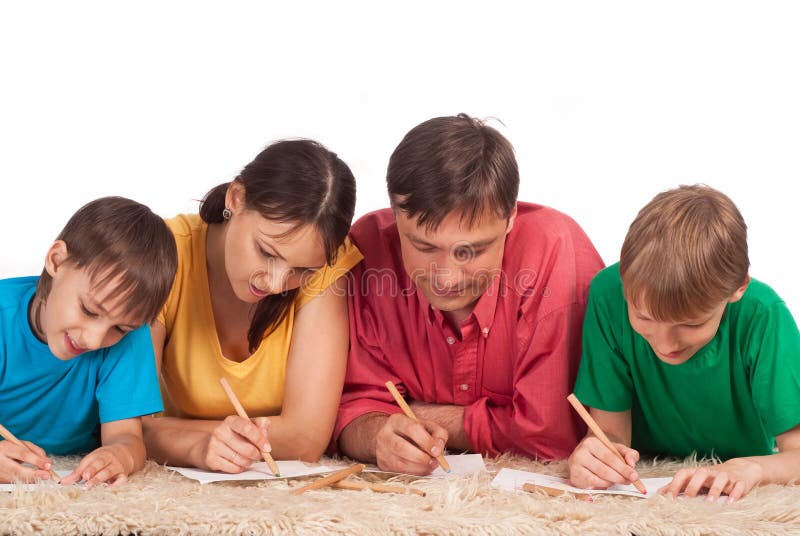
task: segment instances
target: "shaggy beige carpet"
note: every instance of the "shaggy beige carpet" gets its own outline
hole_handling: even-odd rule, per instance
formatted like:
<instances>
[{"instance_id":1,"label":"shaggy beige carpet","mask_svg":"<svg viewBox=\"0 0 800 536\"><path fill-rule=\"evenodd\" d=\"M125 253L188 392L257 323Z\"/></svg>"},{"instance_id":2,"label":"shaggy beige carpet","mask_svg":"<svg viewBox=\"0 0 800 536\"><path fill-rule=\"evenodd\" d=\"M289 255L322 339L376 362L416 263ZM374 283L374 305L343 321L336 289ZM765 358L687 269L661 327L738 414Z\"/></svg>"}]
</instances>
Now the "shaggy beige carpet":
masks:
<instances>
[{"instance_id":1,"label":"shaggy beige carpet","mask_svg":"<svg viewBox=\"0 0 800 536\"><path fill-rule=\"evenodd\" d=\"M59 534L321 534L580 534L800 534L800 486L786 487L768 486L757 489L744 499L732 505L712 504L702 500L656 498L651 500L599 495L592 504L569 497L556 498L496 490L489 486L496 471L505 467L564 476L565 463L545 464L510 456L485 461L489 472L453 480L394 477L391 482L411 483L427 492L427 497L329 489L293 496L288 491L314 478L253 483L221 483L201 485L151 462L126 485L118 489L98 488L88 491L43 487L31 492L0 493L0 532L16 534L36 533ZM642 477L668 476L693 461L640 463L639 471ZM60 458L56 468L69 468L76 459ZM364 480L381 481L380 475L363 475Z\"/></svg>"}]
</instances>

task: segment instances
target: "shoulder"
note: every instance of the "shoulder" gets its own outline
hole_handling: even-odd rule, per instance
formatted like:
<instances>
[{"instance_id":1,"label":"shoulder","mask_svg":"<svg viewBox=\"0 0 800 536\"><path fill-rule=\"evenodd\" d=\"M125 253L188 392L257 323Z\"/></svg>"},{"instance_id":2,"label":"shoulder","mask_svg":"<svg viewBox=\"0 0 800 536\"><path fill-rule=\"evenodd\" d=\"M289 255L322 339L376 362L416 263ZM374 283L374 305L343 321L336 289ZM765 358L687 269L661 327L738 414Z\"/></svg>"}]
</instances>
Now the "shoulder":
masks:
<instances>
[{"instance_id":1,"label":"shoulder","mask_svg":"<svg viewBox=\"0 0 800 536\"><path fill-rule=\"evenodd\" d=\"M165 222L177 240L184 239L189 240L203 230L208 225L200 218L199 214L181 214L172 218L164 219Z\"/></svg>"},{"instance_id":2,"label":"shoulder","mask_svg":"<svg viewBox=\"0 0 800 536\"><path fill-rule=\"evenodd\" d=\"M557 244L564 245L578 245L582 247L588 246L594 249L589 238L579 224L570 216L550 207L524 202L517 202L517 214L513 228L509 238L523 242L536 241L552 246Z\"/></svg>"},{"instance_id":3,"label":"shoulder","mask_svg":"<svg viewBox=\"0 0 800 536\"><path fill-rule=\"evenodd\" d=\"M399 237L392 209L386 208L366 214L357 220L350 230L350 239L363 256L363 265L367 267L390 267L403 266L396 261L400 258L400 248Z\"/></svg>"},{"instance_id":4,"label":"shoulder","mask_svg":"<svg viewBox=\"0 0 800 536\"><path fill-rule=\"evenodd\" d=\"M783 304L784 300L780 297L774 289L767 284L758 280L752 278L745 292L740 301L742 306L759 308L764 307L770 307L776 304Z\"/></svg>"},{"instance_id":5,"label":"shoulder","mask_svg":"<svg viewBox=\"0 0 800 536\"><path fill-rule=\"evenodd\" d=\"M27 277L21 277L5 279L0 280L0 311L12 310L16 311L22 301L36 286L39 276L31 276Z\"/></svg>"}]
</instances>

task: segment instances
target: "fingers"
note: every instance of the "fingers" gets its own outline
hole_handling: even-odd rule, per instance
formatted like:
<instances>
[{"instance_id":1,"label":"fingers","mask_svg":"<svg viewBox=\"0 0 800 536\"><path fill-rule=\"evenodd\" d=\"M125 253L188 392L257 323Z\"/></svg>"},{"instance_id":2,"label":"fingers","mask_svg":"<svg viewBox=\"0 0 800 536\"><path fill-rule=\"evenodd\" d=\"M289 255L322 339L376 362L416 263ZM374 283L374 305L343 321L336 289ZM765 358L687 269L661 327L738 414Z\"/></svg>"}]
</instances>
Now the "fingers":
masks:
<instances>
[{"instance_id":1,"label":"fingers","mask_svg":"<svg viewBox=\"0 0 800 536\"><path fill-rule=\"evenodd\" d=\"M614 484L628 484L639 479L639 475L629 463L634 463L638 461L639 453L623 445L616 445L629 462L623 462L601 442L596 437L587 437L579 445L570 457L568 462L571 483L579 487L593 489L605 489Z\"/></svg>"},{"instance_id":2,"label":"fingers","mask_svg":"<svg viewBox=\"0 0 800 536\"><path fill-rule=\"evenodd\" d=\"M261 458L260 453L262 449L266 452L271 452L271 446L268 441L266 432L260 427L253 422L237 416L229 416L223 422L224 426L220 426L215 430L215 434L219 432L218 437L225 442L238 453L255 461Z\"/></svg>"},{"instance_id":3,"label":"fingers","mask_svg":"<svg viewBox=\"0 0 800 536\"><path fill-rule=\"evenodd\" d=\"M24 444L27 446L21 446L8 441L0 441L0 456L4 456L14 460L32 465L44 471L49 476L48 470L52 467L52 462L48 459L44 450L33 443L25 441Z\"/></svg>"},{"instance_id":4,"label":"fingers","mask_svg":"<svg viewBox=\"0 0 800 536\"><path fill-rule=\"evenodd\" d=\"M389 417L384 425L379 431L376 438L376 456L379 467L385 470L420 475L428 475L438 464L434 457L443 452L447 434L443 429L434 423L427 422L421 423L413 420L401 414L396 414Z\"/></svg>"},{"instance_id":5,"label":"fingers","mask_svg":"<svg viewBox=\"0 0 800 536\"><path fill-rule=\"evenodd\" d=\"M46 480L50 478L49 472L39 469L23 466L15 460L3 454L0 454L0 482L6 483L15 482L15 481L29 483L38 480Z\"/></svg>"}]
</instances>

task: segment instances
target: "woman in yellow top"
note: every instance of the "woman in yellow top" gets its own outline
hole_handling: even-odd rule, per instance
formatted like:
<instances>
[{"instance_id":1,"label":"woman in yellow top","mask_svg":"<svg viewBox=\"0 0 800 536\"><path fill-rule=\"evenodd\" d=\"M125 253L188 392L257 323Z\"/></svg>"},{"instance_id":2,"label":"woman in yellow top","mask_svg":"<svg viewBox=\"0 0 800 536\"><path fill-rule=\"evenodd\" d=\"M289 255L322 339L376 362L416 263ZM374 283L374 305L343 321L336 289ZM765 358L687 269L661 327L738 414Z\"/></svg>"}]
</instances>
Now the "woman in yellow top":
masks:
<instances>
[{"instance_id":1,"label":"woman in yellow top","mask_svg":"<svg viewBox=\"0 0 800 536\"><path fill-rule=\"evenodd\" d=\"M343 384L348 348L348 325L345 274L363 257L347 239L355 204L355 179L345 163L321 145L309 140L278 141L265 149L231 183L221 184L206 194L198 215L182 215L167 221L176 239L179 256L178 272L165 306L151 329L159 368L165 409L164 416L145 419L144 428L148 454L159 462L237 473L260 458L259 448L271 452L276 459L318 460L330 441ZM219 381L226 377L252 421L237 416Z\"/></svg>"}]
</instances>

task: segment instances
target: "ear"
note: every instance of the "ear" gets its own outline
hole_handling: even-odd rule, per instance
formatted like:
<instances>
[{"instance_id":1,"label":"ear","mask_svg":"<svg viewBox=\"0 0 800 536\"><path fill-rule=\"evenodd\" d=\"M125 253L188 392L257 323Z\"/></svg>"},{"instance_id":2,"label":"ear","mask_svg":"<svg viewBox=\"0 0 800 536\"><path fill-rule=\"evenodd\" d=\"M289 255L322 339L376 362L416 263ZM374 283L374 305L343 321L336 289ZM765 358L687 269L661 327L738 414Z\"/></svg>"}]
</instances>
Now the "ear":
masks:
<instances>
[{"instance_id":1,"label":"ear","mask_svg":"<svg viewBox=\"0 0 800 536\"><path fill-rule=\"evenodd\" d=\"M516 203L513 209L513 210L508 219L507 227L506 231L506 235L510 233L514 225L516 216L517 214L517 208Z\"/></svg>"},{"instance_id":2,"label":"ear","mask_svg":"<svg viewBox=\"0 0 800 536\"><path fill-rule=\"evenodd\" d=\"M66 243L62 240L57 240L49 248L45 258L45 269L51 277L54 277L56 273L63 265L68 258L68 252Z\"/></svg>"},{"instance_id":3,"label":"ear","mask_svg":"<svg viewBox=\"0 0 800 536\"><path fill-rule=\"evenodd\" d=\"M736 302L740 300L747 289L750 281L750 276L748 274L743 285L739 287L729 299L727 302L732 303Z\"/></svg>"},{"instance_id":4,"label":"ear","mask_svg":"<svg viewBox=\"0 0 800 536\"><path fill-rule=\"evenodd\" d=\"M226 208L229 208L234 214L237 213L243 209L245 205L245 192L244 187L238 180L234 180L229 186L226 193L225 204Z\"/></svg>"}]
</instances>

